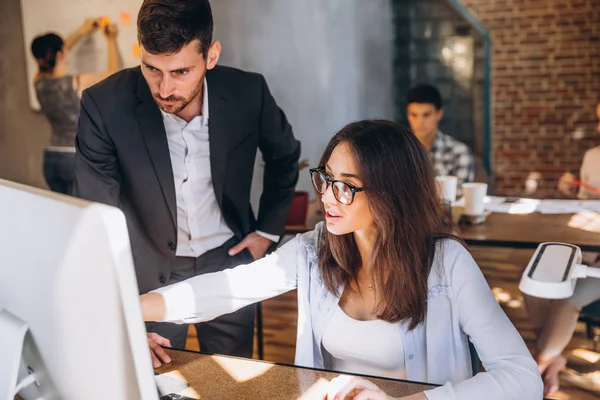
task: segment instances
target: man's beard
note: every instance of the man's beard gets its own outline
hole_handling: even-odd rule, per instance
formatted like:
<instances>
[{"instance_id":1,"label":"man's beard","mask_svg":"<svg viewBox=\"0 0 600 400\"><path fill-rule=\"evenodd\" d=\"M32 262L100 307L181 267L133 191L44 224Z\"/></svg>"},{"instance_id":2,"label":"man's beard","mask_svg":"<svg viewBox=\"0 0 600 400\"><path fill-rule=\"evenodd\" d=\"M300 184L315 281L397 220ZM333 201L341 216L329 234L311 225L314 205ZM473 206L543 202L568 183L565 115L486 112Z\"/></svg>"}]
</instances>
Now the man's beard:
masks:
<instances>
[{"instance_id":1,"label":"man's beard","mask_svg":"<svg viewBox=\"0 0 600 400\"><path fill-rule=\"evenodd\" d=\"M180 112L186 108L189 104L198 94L202 92L205 74L201 78L194 88L191 94L187 98L172 95L167 98L161 98L160 95L156 94L153 96L156 103L159 108L166 113L172 114L176 114ZM169 105L162 104L160 101L176 102ZM201 97L201 102L204 101Z\"/></svg>"}]
</instances>

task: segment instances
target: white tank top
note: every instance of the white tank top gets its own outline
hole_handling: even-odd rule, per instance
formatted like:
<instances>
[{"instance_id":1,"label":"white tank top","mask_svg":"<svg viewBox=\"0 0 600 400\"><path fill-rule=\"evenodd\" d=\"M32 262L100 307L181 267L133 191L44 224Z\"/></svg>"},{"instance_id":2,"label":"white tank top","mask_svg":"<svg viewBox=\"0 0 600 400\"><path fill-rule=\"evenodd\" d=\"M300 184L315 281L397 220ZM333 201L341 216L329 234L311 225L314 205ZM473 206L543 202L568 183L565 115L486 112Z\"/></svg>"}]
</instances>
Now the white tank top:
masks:
<instances>
[{"instance_id":1,"label":"white tank top","mask_svg":"<svg viewBox=\"0 0 600 400\"><path fill-rule=\"evenodd\" d=\"M404 358L404 350L398 323L391 323L381 320L359 321L348 316L337 304L336 309L325 328L322 341L323 348L331 357L332 362L331 369L335 371L385 377L397 379L406 379L406 372Z\"/></svg>"}]
</instances>

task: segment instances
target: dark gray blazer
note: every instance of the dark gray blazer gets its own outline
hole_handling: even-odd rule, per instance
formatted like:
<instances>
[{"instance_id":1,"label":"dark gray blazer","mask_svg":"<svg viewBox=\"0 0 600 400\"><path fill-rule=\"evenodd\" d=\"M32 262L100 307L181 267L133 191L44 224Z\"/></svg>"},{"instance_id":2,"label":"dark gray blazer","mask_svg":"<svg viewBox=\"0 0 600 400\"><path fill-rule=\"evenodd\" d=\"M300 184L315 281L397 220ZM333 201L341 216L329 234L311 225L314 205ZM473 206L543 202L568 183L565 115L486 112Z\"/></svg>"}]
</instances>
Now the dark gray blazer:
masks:
<instances>
[{"instance_id":1,"label":"dark gray blazer","mask_svg":"<svg viewBox=\"0 0 600 400\"><path fill-rule=\"evenodd\" d=\"M140 294L164 285L174 264L177 238L176 197L169 150L162 117L139 67L121 71L85 91L82 96L81 111L76 140L76 171L75 194L84 199L119 207L126 215ZM256 229L276 235L282 234L298 177L298 162L300 147L283 112L276 104L262 75L226 67L218 66L207 72L209 111L209 132L211 171L215 194L226 223L239 239ZM264 189L261 197L258 218L254 216L250 204L250 191L257 148L261 150L265 163Z\"/></svg>"}]
</instances>

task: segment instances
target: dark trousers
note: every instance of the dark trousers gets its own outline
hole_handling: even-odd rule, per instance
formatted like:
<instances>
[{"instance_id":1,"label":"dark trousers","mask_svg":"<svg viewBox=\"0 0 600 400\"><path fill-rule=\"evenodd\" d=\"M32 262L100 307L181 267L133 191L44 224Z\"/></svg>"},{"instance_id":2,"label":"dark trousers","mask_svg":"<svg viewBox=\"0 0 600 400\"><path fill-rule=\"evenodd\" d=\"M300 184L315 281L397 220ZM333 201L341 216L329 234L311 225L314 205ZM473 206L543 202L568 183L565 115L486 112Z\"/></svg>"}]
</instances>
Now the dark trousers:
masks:
<instances>
[{"instance_id":1,"label":"dark trousers","mask_svg":"<svg viewBox=\"0 0 600 400\"><path fill-rule=\"evenodd\" d=\"M71 195L73 194L73 188L75 177L75 153L46 150L44 153L43 172L48 185L52 191L64 194Z\"/></svg>"},{"instance_id":2,"label":"dark trousers","mask_svg":"<svg viewBox=\"0 0 600 400\"><path fill-rule=\"evenodd\" d=\"M198 335L201 351L205 353L212 353L252 358L254 326L255 305L251 305L208 322L195 324ZM233 237L223 245L209 251L197 258L183 257L177 257L174 268L169 278L168 284L176 283L195 276L231 268L241 264L247 264L254 260L247 249L234 256L229 256L227 251L239 241ZM186 342L188 325L184 324L162 323L146 323L147 329L169 339L173 348L184 349Z\"/></svg>"}]
</instances>

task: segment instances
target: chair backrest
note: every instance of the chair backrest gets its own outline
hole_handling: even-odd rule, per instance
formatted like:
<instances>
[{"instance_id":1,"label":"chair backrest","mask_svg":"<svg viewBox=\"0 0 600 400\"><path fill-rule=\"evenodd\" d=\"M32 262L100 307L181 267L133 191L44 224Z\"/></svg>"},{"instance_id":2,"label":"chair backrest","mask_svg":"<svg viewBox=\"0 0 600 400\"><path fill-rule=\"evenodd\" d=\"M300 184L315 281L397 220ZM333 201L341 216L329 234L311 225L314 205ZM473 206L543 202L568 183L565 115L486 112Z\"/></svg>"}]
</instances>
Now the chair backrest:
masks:
<instances>
[{"instance_id":1,"label":"chair backrest","mask_svg":"<svg viewBox=\"0 0 600 400\"><path fill-rule=\"evenodd\" d=\"M590 317L594 317L599 319L600 321L600 300L598 300L586 306L582 309L581 314Z\"/></svg>"},{"instance_id":2,"label":"chair backrest","mask_svg":"<svg viewBox=\"0 0 600 400\"><path fill-rule=\"evenodd\" d=\"M469 341L469 347L471 358L471 362L473 374L474 377L479 371L480 360L479 358L476 350L474 346L470 340Z\"/></svg>"}]
</instances>

